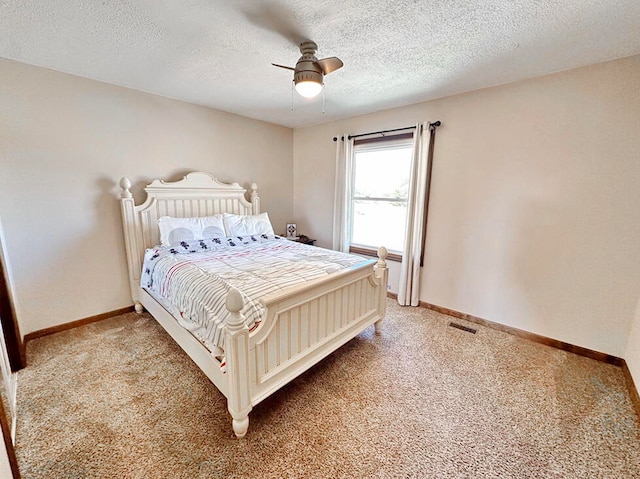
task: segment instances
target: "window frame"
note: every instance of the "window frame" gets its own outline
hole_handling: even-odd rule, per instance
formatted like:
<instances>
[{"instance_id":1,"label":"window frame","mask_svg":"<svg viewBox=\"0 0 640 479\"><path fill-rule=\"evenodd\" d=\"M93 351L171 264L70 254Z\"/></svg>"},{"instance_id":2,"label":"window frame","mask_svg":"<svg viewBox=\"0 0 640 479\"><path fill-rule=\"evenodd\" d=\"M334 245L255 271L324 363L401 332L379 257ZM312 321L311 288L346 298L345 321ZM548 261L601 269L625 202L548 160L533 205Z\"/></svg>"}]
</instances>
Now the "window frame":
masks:
<instances>
[{"instance_id":1,"label":"window frame","mask_svg":"<svg viewBox=\"0 0 640 479\"><path fill-rule=\"evenodd\" d=\"M377 248L373 246L353 243L354 209L354 201L362 201L405 202L408 207L410 190L405 198L391 198L363 197L355 196L356 169L355 164L357 150L372 151L380 151L386 149L395 149L408 146L413 148L414 132L379 137L359 139L354 141L350 167L351 171L349 189L349 215L348 219L349 233L349 252L356 254L373 257L377 257ZM393 251L389 251L387 259L394 261L402 262L403 252ZM410 174L413 162L412 157L409 167ZM405 227L407 219L405 217ZM387 145L379 145L383 143Z\"/></svg>"}]
</instances>

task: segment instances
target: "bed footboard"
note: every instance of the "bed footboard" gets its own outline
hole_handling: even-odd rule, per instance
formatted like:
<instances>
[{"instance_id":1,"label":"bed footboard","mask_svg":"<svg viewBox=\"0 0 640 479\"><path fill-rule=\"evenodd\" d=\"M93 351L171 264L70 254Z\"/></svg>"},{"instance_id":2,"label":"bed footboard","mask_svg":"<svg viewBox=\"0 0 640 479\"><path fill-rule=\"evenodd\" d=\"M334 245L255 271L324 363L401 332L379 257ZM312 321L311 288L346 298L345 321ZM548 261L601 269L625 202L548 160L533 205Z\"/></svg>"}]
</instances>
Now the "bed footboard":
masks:
<instances>
[{"instance_id":1,"label":"bed footboard","mask_svg":"<svg viewBox=\"0 0 640 479\"><path fill-rule=\"evenodd\" d=\"M233 318L228 325L225 342L228 383L228 409L232 416L234 433L239 437L245 436L248 426L248 415L252 407L289 382L373 324L378 332L385 313L388 270L386 264L387 249L383 247L378 251L379 259L356 267L352 267L323 279L267 296L263 299L266 309L266 314L258 328L249 333L239 312L243 307L241 295L232 289L227 299L227 306Z\"/></svg>"}]
</instances>

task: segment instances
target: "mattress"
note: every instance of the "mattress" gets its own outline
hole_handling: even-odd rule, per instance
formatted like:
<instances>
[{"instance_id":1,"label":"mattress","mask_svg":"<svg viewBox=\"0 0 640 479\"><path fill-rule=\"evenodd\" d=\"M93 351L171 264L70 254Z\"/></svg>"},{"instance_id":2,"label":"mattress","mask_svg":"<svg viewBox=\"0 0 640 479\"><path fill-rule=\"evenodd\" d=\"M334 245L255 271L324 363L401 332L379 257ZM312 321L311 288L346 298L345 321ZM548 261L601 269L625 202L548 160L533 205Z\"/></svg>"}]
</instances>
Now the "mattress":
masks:
<instances>
[{"instance_id":1,"label":"mattress","mask_svg":"<svg viewBox=\"0 0 640 479\"><path fill-rule=\"evenodd\" d=\"M229 315L225 305L227 294L231 287L238 288L246 304L242 311L247 327L251 330L258 326L265 309L260 298L283 289L322 278L338 271L370 261L357 256L293 242L275 235L260 235L247 237L217 238L185 242L169 247L157 247L146 251L140 285L155 298L188 330L212 352L224 347L224 326Z\"/></svg>"}]
</instances>

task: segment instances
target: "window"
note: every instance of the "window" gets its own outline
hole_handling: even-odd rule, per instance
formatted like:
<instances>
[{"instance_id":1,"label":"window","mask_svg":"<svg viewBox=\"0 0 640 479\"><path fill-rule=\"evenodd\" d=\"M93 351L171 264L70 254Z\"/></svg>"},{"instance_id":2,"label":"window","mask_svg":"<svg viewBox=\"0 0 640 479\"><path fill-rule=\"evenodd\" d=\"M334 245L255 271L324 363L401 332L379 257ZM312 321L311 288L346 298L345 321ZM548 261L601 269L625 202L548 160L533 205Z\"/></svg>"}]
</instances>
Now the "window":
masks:
<instances>
[{"instance_id":1,"label":"window","mask_svg":"<svg viewBox=\"0 0 640 479\"><path fill-rule=\"evenodd\" d=\"M352 159L352 173L350 219L350 251L363 254L374 254L379 246L383 245L399 259L404 247L407 207L413 144L412 133L383 139L355 141Z\"/></svg>"}]
</instances>

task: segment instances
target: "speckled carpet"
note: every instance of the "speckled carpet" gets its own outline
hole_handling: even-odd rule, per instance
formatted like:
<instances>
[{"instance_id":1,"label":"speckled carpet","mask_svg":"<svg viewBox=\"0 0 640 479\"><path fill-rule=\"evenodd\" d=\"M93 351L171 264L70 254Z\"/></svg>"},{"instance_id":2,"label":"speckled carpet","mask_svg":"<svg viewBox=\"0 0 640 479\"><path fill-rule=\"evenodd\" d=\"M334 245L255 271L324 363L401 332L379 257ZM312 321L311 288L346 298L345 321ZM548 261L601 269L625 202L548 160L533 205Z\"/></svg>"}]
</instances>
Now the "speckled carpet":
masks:
<instances>
[{"instance_id":1,"label":"speckled carpet","mask_svg":"<svg viewBox=\"0 0 640 479\"><path fill-rule=\"evenodd\" d=\"M402 308L390 300L382 334L368 330L252 410L247 438L240 440L234 438L224 398L151 317L132 313L32 341L28 345L29 366L19 374L17 453L23 478L392 478L640 478L640 421L634 412L621 369L459 320L453 321L479 329L476 335L449 327L450 317L421 308Z\"/></svg>"}]
</instances>

